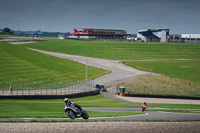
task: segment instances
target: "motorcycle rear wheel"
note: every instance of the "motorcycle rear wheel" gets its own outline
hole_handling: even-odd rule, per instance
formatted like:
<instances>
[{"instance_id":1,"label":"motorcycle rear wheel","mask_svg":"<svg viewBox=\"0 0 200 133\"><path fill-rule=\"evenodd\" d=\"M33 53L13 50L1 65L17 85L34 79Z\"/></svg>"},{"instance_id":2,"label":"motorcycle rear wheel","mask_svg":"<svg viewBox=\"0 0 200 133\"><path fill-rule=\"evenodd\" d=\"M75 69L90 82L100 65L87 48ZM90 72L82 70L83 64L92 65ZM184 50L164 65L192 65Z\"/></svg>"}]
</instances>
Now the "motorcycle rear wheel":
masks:
<instances>
[{"instance_id":1,"label":"motorcycle rear wheel","mask_svg":"<svg viewBox=\"0 0 200 133\"><path fill-rule=\"evenodd\" d=\"M142 112L144 112L146 108L147 107L142 107Z\"/></svg>"}]
</instances>

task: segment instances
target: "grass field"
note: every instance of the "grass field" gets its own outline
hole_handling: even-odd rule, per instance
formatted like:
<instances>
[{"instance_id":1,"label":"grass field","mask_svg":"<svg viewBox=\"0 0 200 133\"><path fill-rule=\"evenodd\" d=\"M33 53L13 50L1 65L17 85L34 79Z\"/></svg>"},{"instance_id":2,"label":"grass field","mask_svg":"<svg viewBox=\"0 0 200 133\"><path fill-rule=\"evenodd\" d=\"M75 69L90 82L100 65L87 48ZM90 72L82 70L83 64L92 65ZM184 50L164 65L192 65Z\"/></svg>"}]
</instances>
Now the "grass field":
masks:
<instances>
[{"instance_id":1,"label":"grass field","mask_svg":"<svg viewBox=\"0 0 200 133\"><path fill-rule=\"evenodd\" d=\"M46 117L53 118L62 118L67 117L64 111L64 104L65 106L63 99L58 99L54 100L0 100L0 117L17 117L26 118L24 117L33 118L48 118ZM73 99L72 100L83 107L130 107L134 107L121 102L108 99L101 95L96 95L98 96L90 96L81 98L77 98ZM118 116L131 115L140 114L142 113L128 112L112 112L108 113L106 112L102 112L88 111L90 117L103 117Z\"/></svg>"},{"instance_id":2,"label":"grass field","mask_svg":"<svg viewBox=\"0 0 200 133\"><path fill-rule=\"evenodd\" d=\"M126 92L128 91L132 94L138 94L155 95L159 95L178 96L185 96L196 97L200 97L200 84L198 83L176 78L171 78L167 76L161 75L146 75L138 77L128 81L125 81L117 85L118 90L121 86L125 86L126 88Z\"/></svg>"},{"instance_id":3,"label":"grass field","mask_svg":"<svg viewBox=\"0 0 200 133\"><path fill-rule=\"evenodd\" d=\"M26 44L24 45L32 48L36 48L45 50L58 52L71 54L75 55L79 55L93 57L108 59L119 60L136 60L157 59L193 59L200 58L200 54L199 51L200 49L199 44L186 44L154 43L145 43L131 42L109 41L88 41L68 40L53 40L49 41L45 41L37 43L37 45L33 44Z\"/></svg>"},{"instance_id":4,"label":"grass field","mask_svg":"<svg viewBox=\"0 0 200 133\"><path fill-rule=\"evenodd\" d=\"M182 92L187 92L182 95L190 96L194 94L188 94L189 91L197 92L195 96L199 96L200 72L200 44L191 44L169 43L147 43L131 42L109 41L91 41L69 40L50 40L48 41L43 41L31 44L15 45L9 45L11 44L0 42L0 64L1 62L0 71L0 82L34 82L38 81L45 82L63 82L84 80L85 76L85 66L81 64L72 61L61 59L47 55L28 50L27 47L32 48L71 54L92 57L102 58L107 59L120 60L127 65L143 70L162 74L168 77L173 78L172 82L165 83L161 84L161 83L157 78L156 84L158 81L161 86L166 85L174 84L172 88L166 88L171 89L175 88L177 91L177 85L173 83L176 80L178 84L184 82L186 83L188 87L180 87ZM93 79L102 75L109 72L104 70L89 67L88 75L89 79ZM157 92L159 92L158 88L162 91L164 88L156 87ZM135 86L130 86L130 88L135 88ZM166 78L163 78L162 81L166 80ZM154 85L148 84L151 86L156 86Z\"/></svg>"},{"instance_id":5,"label":"grass field","mask_svg":"<svg viewBox=\"0 0 200 133\"><path fill-rule=\"evenodd\" d=\"M200 66L200 58L196 58L198 59L179 60L167 60L149 61L129 61L125 62L125 64L138 69L151 72L158 73L175 78L179 78L188 80L195 81L200 83L200 69L198 69Z\"/></svg>"},{"instance_id":6,"label":"grass field","mask_svg":"<svg viewBox=\"0 0 200 133\"><path fill-rule=\"evenodd\" d=\"M130 66L141 70L148 71L165 75L165 76L159 78L149 77L151 79L140 79L140 83L132 84L136 81L131 81L132 83L122 83L126 85L126 88L133 88L136 90L129 90L138 93L150 93L163 95L170 95L193 96L200 96L200 59L200 44L166 43L145 43L131 42L109 41L86 41L64 40L53 40L51 41L40 42L36 44L26 44L22 46L28 47L45 50L84 56L94 57L107 59L120 60L125 64ZM150 80L155 82L144 82ZM165 80L170 81L165 83Z\"/></svg>"},{"instance_id":7,"label":"grass field","mask_svg":"<svg viewBox=\"0 0 200 133\"><path fill-rule=\"evenodd\" d=\"M85 80L85 65L70 60L64 59L62 59L47 55L30 50L25 47L18 45L12 45L8 43L4 42L0 42L0 80L1 90L5 86L9 87L9 83L11 82L18 83L25 83L42 82L42 83L46 82L50 83L59 82L75 82L83 80ZM88 66L88 80L90 80L103 75L107 73L109 73L109 71L96 68Z\"/></svg>"},{"instance_id":8,"label":"grass field","mask_svg":"<svg viewBox=\"0 0 200 133\"><path fill-rule=\"evenodd\" d=\"M53 40L51 41L46 41L35 44L27 44L23 46L25 46L33 48L70 54L101 58L108 59L119 60L123 60L124 63L133 67L144 70L163 74L171 77L184 79L192 81L199 82L200 84L200 44L194 44L162 43L140 43L136 42L104 41L106 42L100 41L86 41L64 40ZM135 61L137 60L149 60L147 61ZM185 60L178 60L183 59Z\"/></svg>"}]
</instances>

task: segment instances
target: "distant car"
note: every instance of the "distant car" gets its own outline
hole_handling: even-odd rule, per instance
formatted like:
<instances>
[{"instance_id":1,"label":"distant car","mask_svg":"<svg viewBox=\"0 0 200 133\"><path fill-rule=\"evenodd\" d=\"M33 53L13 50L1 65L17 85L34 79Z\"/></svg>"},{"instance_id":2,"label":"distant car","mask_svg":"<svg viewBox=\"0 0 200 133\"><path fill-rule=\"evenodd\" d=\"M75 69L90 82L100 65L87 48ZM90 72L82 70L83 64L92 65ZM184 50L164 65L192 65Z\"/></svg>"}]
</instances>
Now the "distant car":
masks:
<instances>
[{"instance_id":1,"label":"distant car","mask_svg":"<svg viewBox=\"0 0 200 133\"><path fill-rule=\"evenodd\" d=\"M98 89L98 90L106 92L106 89L104 85L102 84L98 84L100 83L96 84L96 89Z\"/></svg>"}]
</instances>

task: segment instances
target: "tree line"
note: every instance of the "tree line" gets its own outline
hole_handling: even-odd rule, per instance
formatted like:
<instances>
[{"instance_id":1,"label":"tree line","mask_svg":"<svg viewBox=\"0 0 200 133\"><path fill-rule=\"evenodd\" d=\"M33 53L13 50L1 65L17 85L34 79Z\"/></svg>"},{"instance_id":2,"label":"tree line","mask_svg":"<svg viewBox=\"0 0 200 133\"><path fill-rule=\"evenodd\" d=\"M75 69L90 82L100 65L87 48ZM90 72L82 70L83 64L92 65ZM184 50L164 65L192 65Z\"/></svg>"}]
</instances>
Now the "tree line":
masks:
<instances>
[{"instance_id":1,"label":"tree line","mask_svg":"<svg viewBox=\"0 0 200 133\"><path fill-rule=\"evenodd\" d=\"M15 32L9 28L7 27L3 29L1 33L0 31L0 34L12 35L16 33Z\"/></svg>"}]
</instances>

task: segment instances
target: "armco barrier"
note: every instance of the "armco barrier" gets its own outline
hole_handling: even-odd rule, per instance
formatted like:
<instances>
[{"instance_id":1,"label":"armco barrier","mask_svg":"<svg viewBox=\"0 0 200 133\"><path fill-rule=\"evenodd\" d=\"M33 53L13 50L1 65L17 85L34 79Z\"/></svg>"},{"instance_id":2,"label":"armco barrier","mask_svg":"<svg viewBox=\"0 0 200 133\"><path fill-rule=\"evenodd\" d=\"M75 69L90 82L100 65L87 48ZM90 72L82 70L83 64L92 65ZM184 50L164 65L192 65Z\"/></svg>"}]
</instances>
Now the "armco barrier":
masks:
<instances>
[{"instance_id":1,"label":"armco barrier","mask_svg":"<svg viewBox=\"0 0 200 133\"><path fill-rule=\"evenodd\" d=\"M0 99L58 99L67 98L65 97L70 98L75 98L87 96L97 95L101 93L100 92L99 90L93 90L93 91L78 93L74 94L60 95L22 95L24 96L20 95L6 96L0 96Z\"/></svg>"}]
</instances>

